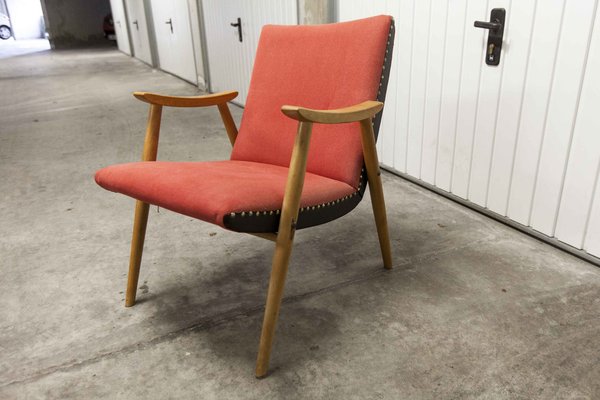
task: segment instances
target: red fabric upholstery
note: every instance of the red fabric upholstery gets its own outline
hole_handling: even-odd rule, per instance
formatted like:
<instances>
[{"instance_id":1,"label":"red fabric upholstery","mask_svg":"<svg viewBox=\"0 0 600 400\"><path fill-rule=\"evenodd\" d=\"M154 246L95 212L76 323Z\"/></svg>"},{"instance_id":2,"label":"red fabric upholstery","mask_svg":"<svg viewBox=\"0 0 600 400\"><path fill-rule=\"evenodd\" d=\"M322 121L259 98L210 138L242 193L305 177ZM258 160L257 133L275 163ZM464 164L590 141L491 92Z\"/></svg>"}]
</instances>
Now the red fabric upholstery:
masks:
<instances>
[{"instance_id":1,"label":"red fabric upholstery","mask_svg":"<svg viewBox=\"0 0 600 400\"><path fill-rule=\"evenodd\" d=\"M281 209L288 172L288 168L273 165L243 161L218 161L216 162L139 162L109 166L98 171L95 177L97 183L105 189L124 194L154 205L222 226L224 215L234 212L247 211L267 211ZM351 194L356 190L345 183L313 174L307 172L302 194L301 207L329 202Z\"/></svg>"},{"instance_id":2,"label":"red fabric upholstery","mask_svg":"<svg viewBox=\"0 0 600 400\"><path fill-rule=\"evenodd\" d=\"M287 104L319 109L339 108L376 99L380 82L391 19L388 15L344 23L314 26L265 26L261 35L245 110L237 139L230 160L217 162L141 162L110 166L97 172L96 181L100 186L164 208L225 227L223 217L231 213L279 210L282 204L297 122L286 117L280 111L282 105ZM357 191L363 159L359 124L354 123L338 125L314 125L302 198L301 207L314 206L340 199ZM338 208L329 214L328 218L349 212L358 201L335 202ZM304 222L306 226L318 224L320 208L306 212L313 220Z\"/></svg>"},{"instance_id":3,"label":"red fabric upholstery","mask_svg":"<svg viewBox=\"0 0 600 400\"><path fill-rule=\"evenodd\" d=\"M391 20L390 16L380 16L350 22L315 26L264 26L260 39L244 114L231 159L261 162L288 167L293 145L297 122L285 117L280 110L282 105L294 105L318 109L329 109L349 106L363 101L376 99ZM356 188L362 162L362 154L359 125L355 123L339 125L314 125L309 154L307 171L344 182Z\"/></svg>"}]
</instances>

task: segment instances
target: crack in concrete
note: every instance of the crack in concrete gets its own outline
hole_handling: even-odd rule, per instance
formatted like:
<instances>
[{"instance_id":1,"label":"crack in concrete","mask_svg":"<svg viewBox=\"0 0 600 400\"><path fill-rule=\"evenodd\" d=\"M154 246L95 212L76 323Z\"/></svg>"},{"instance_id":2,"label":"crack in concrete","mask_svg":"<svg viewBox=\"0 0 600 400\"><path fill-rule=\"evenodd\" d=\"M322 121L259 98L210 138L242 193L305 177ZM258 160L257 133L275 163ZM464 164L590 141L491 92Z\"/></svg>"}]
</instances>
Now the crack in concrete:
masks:
<instances>
[{"instance_id":1,"label":"crack in concrete","mask_svg":"<svg viewBox=\"0 0 600 400\"><path fill-rule=\"evenodd\" d=\"M0 389L19 384L34 382L46 376L59 372L64 372L75 368L79 368L96 363L102 360L115 358L121 355L125 355L157 345L178 337L186 333L209 329L240 318L245 318L264 311L264 305L258 305L253 307L237 308L215 315L206 317L187 326L165 334L117 349L100 353L93 357L82 360L60 364L40 370L28 377L11 381L0 385ZM364 275L307 292L282 298L282 304L288 304L298 302L304 299L316 296L359 283L365 282L392 273L404 270L398 267L424 262L429 259L485 243L495 241L494 237L477 240L462 246L455 246L439 251L419 255L412 258L404 259L397 264L390 270L382 268L371 272Z\"/></svg>"}]
</instances>

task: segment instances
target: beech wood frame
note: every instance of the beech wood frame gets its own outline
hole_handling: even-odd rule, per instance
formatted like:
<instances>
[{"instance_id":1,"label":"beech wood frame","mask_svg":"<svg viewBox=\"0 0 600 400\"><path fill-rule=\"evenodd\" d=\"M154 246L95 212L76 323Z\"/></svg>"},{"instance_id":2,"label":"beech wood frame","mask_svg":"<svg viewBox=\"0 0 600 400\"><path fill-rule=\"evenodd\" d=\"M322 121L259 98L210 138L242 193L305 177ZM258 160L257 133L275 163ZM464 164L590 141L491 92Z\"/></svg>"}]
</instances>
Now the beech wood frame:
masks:
<instances>
[{"instance_id":1,"label":"beech wood frame","mask_svg":"<svg viewBox=\"0 0 600 400\"><path fill-rule=\"evenodd\" d=\"M283 106L281 110L287 116L298 121L298 128L292 153L281 212L278 233L250 233L254 235L275 242L275 248L255 372L258 379L267 375L276 324L281 304L299 211L300 201L305 177L309 146L313 123L333 124L342 123L360 123L363 154L384 267L388 269L392 268L391 250L383 190L373 128L373 117L383 109L383 103L376 101L366 101L359 104L335 110L316 110L295 106ZM168 96L144 92L135 92L134 96L140 100L149 103L150 107L142 156L142 161L156 161L162 110L162 106L179 107L194 107L217 106L232 146L235 142L238 132L227 103L236 97L238 93L231 91L201 96L184 97ZM135 210L125 307L130 307L135 304L136 294L148 216L149 204L141 201L137 200Z\"/></svg>"}]
</instances>

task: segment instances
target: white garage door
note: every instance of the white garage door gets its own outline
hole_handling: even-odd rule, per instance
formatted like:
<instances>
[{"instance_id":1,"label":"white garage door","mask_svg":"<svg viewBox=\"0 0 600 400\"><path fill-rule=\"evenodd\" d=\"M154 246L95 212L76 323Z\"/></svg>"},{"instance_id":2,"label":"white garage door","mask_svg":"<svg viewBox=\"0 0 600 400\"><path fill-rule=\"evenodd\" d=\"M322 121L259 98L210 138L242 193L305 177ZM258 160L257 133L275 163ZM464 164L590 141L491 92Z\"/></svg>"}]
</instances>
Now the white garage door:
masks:
<instances>
[{"instance_id":1,"label":"white garage door","mask_svg":"<svg viewBox=\"0 0 600 400\"><path fill-rule=\"evenodd\" d=\"M156 42L158 61L159 67L163 70L178 76L192 83L197 84L198 78L196 68L191 26L191 17L188 6L188 0L151 0L152 15Z\"/></svg>"},{"instance_id":2,"label":"white garage door","mask_svg":"<svg viewBox=\"0 0 600 400\"><path fill-rule=\"evenodd\" d=\"M150 47L150 41L148 33L148 27L144 2L143 0L125 0L126 9L127 11L129 32L131 36L131 41L133 48L133 56L150 65L153 65L152 54Z\"/></svg>"},{"instance_id":3,"label":"white garage door","mask_svg":"<svg viewBox=\"0 0 600 400\"><path fill-rule=\"evenodd\" d=\"M245 104L255 54L261 29L264 24L297 24L297 0L202 0L203 7L207 46L211 91L237 90L240 94L235 101L240 104ZM238 23L238 17L241 23L240 27L230 25Z\"/></svg>"},{"instance_id":4,"label":"white garage door","mask_svg":"<svg viewBox=\"0 0 600 400\"><path fill-rule=\"evenodd\" d=\"M123 0L112 0L110 1L113 20L114 27L118 46L119 50L126 54L131 55L131 51L129 39L129 35L127 27L127 22L124 9Z\"/></svg>"},{"instance_id":5,"label":"white garage door","mask_svg":"<svg viewBox=\"0 0 600 400\"><path fill-rule=\"evenodd\" d=\"M596 256L600 256L600 123L597 115L600 111L600 17L597 0L489 0L392 0L372 2L345 0L338 2L340 20L349 20L382 13L394 15L397 26L392 74L379 145L380 156L383 164L433 185ZM500 66L487 66L484 61L488 31L473 27L474 20L489 21L492 8L507 9Z\"/></svg>"}]
</instances>

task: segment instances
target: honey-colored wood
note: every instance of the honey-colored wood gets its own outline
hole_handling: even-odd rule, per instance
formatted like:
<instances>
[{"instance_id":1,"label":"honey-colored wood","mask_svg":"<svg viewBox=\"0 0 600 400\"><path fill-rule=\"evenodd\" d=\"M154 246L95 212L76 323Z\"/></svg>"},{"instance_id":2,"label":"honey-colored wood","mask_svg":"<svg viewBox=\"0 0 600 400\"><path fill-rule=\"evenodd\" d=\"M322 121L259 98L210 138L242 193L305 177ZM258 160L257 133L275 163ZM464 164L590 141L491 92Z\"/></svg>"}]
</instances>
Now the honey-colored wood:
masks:
<instances>
[{"instance_id":1,"label":"honey-colored wood","mask_svg":"<svg viewBox=\"0 0 600 400\"><path fill-rule=\"evenodd\" d=\"M225 127L228 137L232 146L233 146L237 137L238 131L228 106L226 102L224 103L218 104L218 109Z\"/></svg>"},{"instance_id":2,"label":"honey-colored wood","mask_svg":"<svg viewBox=\"0 0 600 400\"><path fill-rule=\"evenodd\" d=\"M144 92L133 92L134 97L144 102L154 105L176 107L196 107L217 106L226 130L229 139L232 146L235 142L238 132L235 122L228 107L227 103L237 97L238 91L227 91L201 96L174 96L162 95L154 93Z\"/></svg>"},{"instance_id":3,"label":"honey-colored wood","mask_svg":"<svg viewBox=\"0 0 600 400\"><path fill-rule=\"evenodd\" d=\"M360 121L361 129L361 137L364 159L366 168L373 211L374 213L381 251L383 259L384 267L388 269L392 268L391 248L382 183L381 178L372 123L372 119L368 118Z\"/></svg>"},{"instance_id":4,"label":"honey-colored wood","mask_svg":"<svg viewBox=\"0 0 600 400\"><path fill-rule=\"evenodd\" d=\"M137 287L145 237L149 208L149 204L143 202L138 200L136 203L131 248L129 269L126 296L126 307L134 306L136 297ZM142 156L142 161L155 161L157 157L158 146L162 109L161 105L152 104L150 108Z\"/></svg>"},{"instance_id":5,"label":"honey-colored wood","mask_svg":"<svg viewBox=\"0 0 600 400\"><path fill-rule=\"evenodd\" d=\"M143 150L142 155L142 161L156 161L158 148L159 136L162 112L162 105L150 105Z\"/></svg>"},{"instance_id":6,"label":"honey-colored wood","mask_svg":"<svg viewBox=\"0 0 600 400\"><path fill-rule=\"evenodd\" d=\"M376 101L365 101L365 102L344 108L329 110L316 110L295 106L285 105L280 109L286 116L299 121L330 124L357 122L369 118L371 118L383 108L383 103Z\"/></svg>"},{"instance_id":7,"label":"honey-colored wood","mask_svg":"<svg viewBox=\"0 0 600 400\"><path fill-rule=\"evenodd\" d=\"M273 257L271 274L258 353L256 364L256 378L262 378L267 374L271 350L282 297L291 253L296 223L298 218L301 195L305 176L309 145L312 128L312 122L300 122L298 128L290 164L283 202L280 222L277 236L275 252Z\"/></svg>"},{"instance_id":8,"label":"honey-colored wood","mask_svg":"<svg viewBox=\"0 0 600 400\"><path fill-rule=\"evenodd\" d=\"M164 106L177 107L199 107L212 106L222 104L232 100L238 95L238 91L226 91L228 92L223 92L199 96L169 96L146 92L134 92L133 95L138 99L147 103Z\"/></svg>"},{"instance_id":9,"label":"honey-colored wood","mask_svg":"<svg viewBox=\"0 0 600 400\"><path fill-rule=\"evenodd\" d=\"M149 211L149 204L142 201L137 200L135 208L134 222L131 246L129 269L128 276L126 293L125 306L130 307L135 304L140 269L146 230Z\"/></svg>"}]
</instances>

